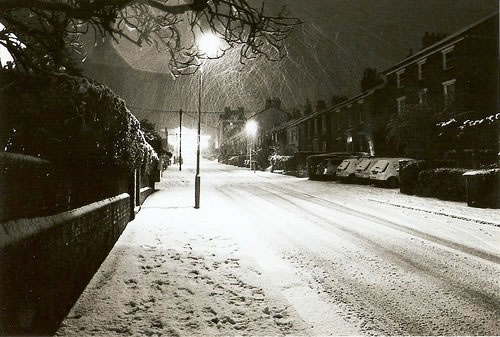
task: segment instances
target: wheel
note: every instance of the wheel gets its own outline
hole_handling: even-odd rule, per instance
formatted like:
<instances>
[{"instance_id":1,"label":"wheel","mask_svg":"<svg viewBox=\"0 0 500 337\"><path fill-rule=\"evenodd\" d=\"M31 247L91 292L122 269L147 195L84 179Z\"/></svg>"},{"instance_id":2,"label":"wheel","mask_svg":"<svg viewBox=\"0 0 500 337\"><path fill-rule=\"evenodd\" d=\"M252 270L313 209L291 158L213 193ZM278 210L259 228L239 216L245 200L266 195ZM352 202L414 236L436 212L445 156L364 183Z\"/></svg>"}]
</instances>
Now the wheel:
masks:
<instances>
[{"instance_id":1,"label":"wheel","mask_svg":"<svg viewBox=\"0 0 500 337\"><path fill-rule=\"evenodd\" d=\"M388 186L391 188L397 188L399 186L399 182L398 178L394 177L390 177L388 180Z\"/></svg>"}]
</instances>

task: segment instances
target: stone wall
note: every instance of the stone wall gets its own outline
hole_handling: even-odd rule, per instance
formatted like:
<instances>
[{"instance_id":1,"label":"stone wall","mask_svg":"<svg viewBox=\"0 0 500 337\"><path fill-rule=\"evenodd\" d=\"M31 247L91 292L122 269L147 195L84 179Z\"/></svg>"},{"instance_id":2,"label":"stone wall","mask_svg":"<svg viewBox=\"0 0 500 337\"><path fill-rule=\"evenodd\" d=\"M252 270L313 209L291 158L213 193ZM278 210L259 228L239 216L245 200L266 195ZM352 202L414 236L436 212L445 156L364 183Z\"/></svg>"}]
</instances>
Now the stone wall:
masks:
<instances>
[{"instance_id":1,"label":"stone wall","mask_svg":"<svg viewBox=\"0 0 500 337\"><path fill-rule=\"evenodd\" d=\"M130 218L130 195L126 193L75 209L47 217L14 220L0 224L0 335L21 334L53 334L62 319L70 309L101 264L126 226ZM151 192L145 190L144 195Z\"/></svg>"}]
</instances>

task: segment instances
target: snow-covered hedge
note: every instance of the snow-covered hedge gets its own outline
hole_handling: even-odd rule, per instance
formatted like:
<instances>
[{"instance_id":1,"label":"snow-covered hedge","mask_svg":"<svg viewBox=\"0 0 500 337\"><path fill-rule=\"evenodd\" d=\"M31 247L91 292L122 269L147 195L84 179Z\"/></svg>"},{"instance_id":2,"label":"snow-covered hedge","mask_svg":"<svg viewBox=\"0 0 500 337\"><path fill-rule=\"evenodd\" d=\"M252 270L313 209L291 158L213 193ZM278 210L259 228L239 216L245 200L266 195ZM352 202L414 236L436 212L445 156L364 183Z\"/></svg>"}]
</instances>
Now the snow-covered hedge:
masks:
<instances>
[{"instance_id":1,"label":"snow-covered hedge","mask_svg":"<svg viewBox=\"0 0 500 337\"><path fill-rule=\"evenodd\" d=\"M500 209L500 164L496 163L487 169L478 170L466 172L464 175L467 183L467 197L468 205L474 207L484 207Z\"/></svg>"},{"instance_id":2,"label":"snow-covered hedge","mask_svg":"<svg viewBox=\"0 0 500 337\"><path fill-rule=\"evenodd\" d=\"M125 102L107 87L89 79L63 74L47 78L35 78L21 75L14 81L0 89L2 97L6 97L6 104L0 109L1 117L6 116L9 124L7 142L1 146L7 151L26 154L73 166L106 167L112 166L133 169L144 165L149 169L158 159L157 154L146 141L139 122L127 108Z\"/></svg>"},{"instance_id":3,"label":"snow-covered hedge","mask_svg":"<svg viewBox=\"0 0 500 337\"><path fill-rule=\"evenodd\" d=\"M425 170L419 173L418 178L418 189L419 195L439 198L440 199L456 201L466 201L466 182L463 174L469 170L461 168L436 168L438 169Z\"/></svg>"},{"instance_id":4,"label":"snow-covered hedge","mask_svg":"<svg viewBox=\"0 0 500 337\"><path fill-rule=\"evenodd\" d=\"M423 160L400 160L399 163L400 187L400 192L406 194L413 195L418 193L418 177L420 172L428 168L427 162Z\"/></svg>"},{"instance_id":5,"label":"snow-covered hedge","mask_svg":"<svg viewBox=\"0 0 500 337\"><path fill-rule=\"evenodd\" d=\"M290 160L291 156L287 156L275 154L269 157L269 161L271 165L271 171L278 170L285 170L286 168L286 163Z\"/></svg>"}]
</instances>

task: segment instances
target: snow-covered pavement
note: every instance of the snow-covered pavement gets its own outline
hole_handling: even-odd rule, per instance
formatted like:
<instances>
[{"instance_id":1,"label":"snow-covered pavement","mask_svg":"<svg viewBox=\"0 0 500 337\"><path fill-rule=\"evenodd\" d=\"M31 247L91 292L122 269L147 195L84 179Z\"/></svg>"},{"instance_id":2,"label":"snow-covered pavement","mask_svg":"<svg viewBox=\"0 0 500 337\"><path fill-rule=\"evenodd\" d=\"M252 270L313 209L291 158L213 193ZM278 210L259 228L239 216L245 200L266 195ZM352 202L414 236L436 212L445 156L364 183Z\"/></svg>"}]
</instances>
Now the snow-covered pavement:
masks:
<instances>
[{"instance_id":1,"label":"snow-covered pavement","mask_svg":"<svg viewBox=\"0 0 500 337\"><path fill-rule=\"evenodd\" d=\"M201 185L201 209L194 210L194 170L186 168L180 173L174 166L165 172L159 191L148 198L134 221L130 223L111 252L57 332L58 336L111 335L123 336L306 335L500 335L500 213L496 210L468 208L465 204L401 195L397 190L379 189L374 187L312 181L265 172L253 172L211 162L203 162Z\"/></svg>"}]
</instances>

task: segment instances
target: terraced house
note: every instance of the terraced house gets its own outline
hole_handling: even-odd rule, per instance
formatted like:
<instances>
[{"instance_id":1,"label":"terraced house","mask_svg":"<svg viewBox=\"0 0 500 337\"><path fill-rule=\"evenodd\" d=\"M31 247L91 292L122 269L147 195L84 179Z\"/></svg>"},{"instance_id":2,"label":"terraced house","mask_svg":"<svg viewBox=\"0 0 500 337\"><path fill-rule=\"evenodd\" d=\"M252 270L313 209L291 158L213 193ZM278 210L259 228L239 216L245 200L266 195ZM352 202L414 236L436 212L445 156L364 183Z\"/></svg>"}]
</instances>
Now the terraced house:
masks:
<instances>
[{"instance_id":1,"label":"terraced house","mask_svg":"<svg viewBox=\"0 0 500 337\"><path fill-rule=\"evenodd\" d=\"M287 123L271 130L275 142L281 148L302 151L327 152L343 151L354 152L365 152L379 156L393 156L403 151L387 140L387 125L392 116L402 113L411 106L427 103L436 104L441 111L454 109L455 113L461 114L462 118L477 119L490 115L498 110L498 13L494 13L465 28L426 46L421 50L400 61L383 72L385 83L340 102L333 102L331 107L318 109L313 113ZM490 147L497 141L486 135L482 139L481 147Z\"/></svg>"},{"instance_id":2,"label":"terraced house","mask_svg":"<svg viewBox=\"0 0 500 337\"><path fill-rule=\"evenodd\" d=\"M288 155L301 151L316 152L365 152L378 156L396 156L404 153L404 148L400 148L391 142L387 136L389 123L393 117L399 115L416 106L426 104L431 105L440 113L460 116L461 121L467 119L473 120L484 118L497 112L499 104L498 93L498 32L498 11L450 35L431 34L424 36L422 49L410 55L382 72L384 83L350 98L334 96L329 107L323 101L319 101L314 110L305 111L303 116L293 115L282 110L278 99L268 99L264 110L252 116L260 124L255 146ZM484 133L470 145L481 148L495 148L498 144L497 133ZM239 142L248 142L247 138L240 133Z\"/></svg>"},{"instance_id":3,"label":"terraced house","mask_svg":"<svg viewBox=\"0 0 500 337\"><path fill-rule=\"evenodd\" d=\"M410 105L420 104L431 101L445 105L452 102L461 106L462 110L469 113L471 119L480 117L497 111L498 102L498 13L495 13L425 48L397 63L385 71L386 81L385 89L390 96L392 109L396 113L401 113Z\"/></svg>"}]
</instances>

